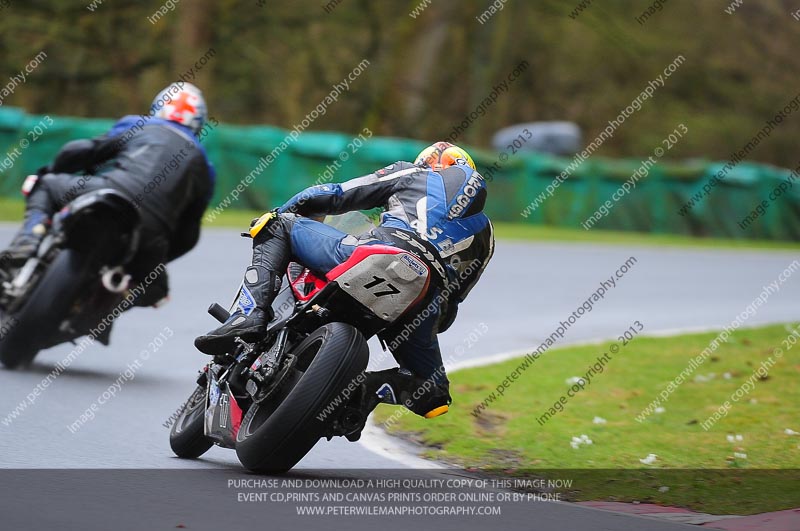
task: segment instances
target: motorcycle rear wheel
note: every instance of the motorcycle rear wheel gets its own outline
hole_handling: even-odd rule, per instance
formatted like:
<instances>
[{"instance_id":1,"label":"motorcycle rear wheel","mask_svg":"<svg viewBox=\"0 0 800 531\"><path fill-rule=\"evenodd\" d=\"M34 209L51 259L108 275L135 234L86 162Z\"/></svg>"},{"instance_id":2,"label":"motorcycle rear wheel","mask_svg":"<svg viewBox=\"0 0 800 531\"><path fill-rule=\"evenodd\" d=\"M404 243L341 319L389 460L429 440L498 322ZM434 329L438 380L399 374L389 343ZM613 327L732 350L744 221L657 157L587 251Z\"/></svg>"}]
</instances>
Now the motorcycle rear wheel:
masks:
<instances>
[{"instance_id":1,"label":"motorcycle rear wheel","mask_svg":"<svg viewBox=\"0 0 800 531\"><path fill-rule=\"evenodd\" d=\"M14 319L14 323L0 340L0 362L7 367L11 368L30 363L38 353L58 332L58 327L67 316L72 306L84 287L88 260L84 255L73 250L67 249L59 252L42 277L29 295L26 301L18 311L7 317Z\"/></svg>"},{"instance_id":2,"label":"motorcycle rear wheel","mask_svg":"<svg viewBox=\"0 0 800 531\"><path fill-rule=\"evenodd\" d=\"M365 339L359 331L350 325L342 323L331 323L317 329L290 352L299 357L295 371L275 398L251 406L246 413L237 434L236 451L240 462L251 471L266 473L282 473L288 471L300 461L326 432L328 425L344 403L342 391L366 369L369 353Z\"/></svg>"}]
</instances>

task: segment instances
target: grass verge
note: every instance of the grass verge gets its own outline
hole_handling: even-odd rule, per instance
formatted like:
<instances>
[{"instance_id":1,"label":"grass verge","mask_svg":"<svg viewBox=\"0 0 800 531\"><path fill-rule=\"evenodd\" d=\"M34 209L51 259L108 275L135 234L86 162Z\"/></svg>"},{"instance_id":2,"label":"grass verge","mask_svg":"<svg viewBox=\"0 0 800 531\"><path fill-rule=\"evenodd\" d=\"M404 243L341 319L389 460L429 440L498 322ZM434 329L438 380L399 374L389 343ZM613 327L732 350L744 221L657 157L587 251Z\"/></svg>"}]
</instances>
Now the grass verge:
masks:
<instances>
[{"instance_id":1,"label":"grass verge","mask_svg":"<svg viewBox=\"0 0 800 531\"><path fill-rule=\"evenodd\" d=\"M499 396L497 386L519 365L520 359L451 373L452 412L433 420L425 420L396 407L380 406L374 418L392 433L426 446L425 455L461 466L524 477L550 476L574 478L574 484L567 495L572 500L638 501L685 507L715 514L751 514L800 506L800 435L787 434L786 429L800 431L800 345L784 348L795 325L779 325L737 331L691 374L663 404L664 410L637 422L636 417L716 336L716 332L664 338L637 337L613 354L612 343L562 348L545 352ZM582 390L567 399L558 412L554 404L567 394L569 378L584 376L593 365L596 372ZM732 405L726 416L705 431L701 425L728 400ZM777 346L785 351L766 374L755 372ZM494 391L498 398L477 415L474 409ZM737 401L730 398L749 381L751 390ZM572 447L571 441L584 435L593 442ZM641 463L650 453L657 456L651 465ZM596 364L605 353L610 357L597 368ZM790 485L784 480L791 475L795 482Z\"/></svg>"},{"instance_id":2,"label":"grass verge","mask_svg":"<svg viewBox=\"0 0 800 531\"><path fill-rule=\"evenodd\" d=\"M11 221L18 222L22 220L24 211L24 202L20 200L0 197L0 221Z\"/></svg>"},{"instance_id":3,"label":"grass verge","mask_svg":"<svg viewBox=\"0 0 800 531\"><path fill-rule=\"evenodd\" d=\"M590 231L538 225L507 223L500 222L494 224L498 238L509 240L537 241L581 242L611 244L710 248L781 250L795 250L800 249L800 242L783 241L707 238L694 237L679 235L614 231L594 229Z\"/></svg>"}]
</instances>

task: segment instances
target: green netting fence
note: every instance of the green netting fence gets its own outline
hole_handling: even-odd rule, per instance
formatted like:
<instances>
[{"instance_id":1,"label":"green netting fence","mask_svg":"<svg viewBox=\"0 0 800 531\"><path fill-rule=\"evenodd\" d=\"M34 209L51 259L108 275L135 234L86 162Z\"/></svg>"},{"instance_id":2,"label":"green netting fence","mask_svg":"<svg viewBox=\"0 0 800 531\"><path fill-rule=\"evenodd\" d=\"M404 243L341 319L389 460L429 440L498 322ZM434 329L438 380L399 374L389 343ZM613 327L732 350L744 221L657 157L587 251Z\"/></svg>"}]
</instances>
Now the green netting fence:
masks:
<instances>
[{"instance_id":1,"label":"green netting fence","mask_svg":"<svg viewBox=\"0 0 800 531\"><path fill-rule=\"evenodd\" d=\"M726 178L702 197L703 188L726 163L701 160L663 161L653 166L628 194L615 203L611 197L642 163L638 160L591 157L575 169L556 191L525 217L522 213L570 163L569 159L536 154L511 155L501 163L499 153L478 149L472 151L481 172L491 176L487 212L493 220L582 228L607 200L613 203L607 214L592 224L591 228L735 238L794 240L800 238L800 183L789 170L761 164L741 162L728 172ZM218 181L212 208L229 198L231 192L251 174L253 183L246 186L229 208L266 209L280 204L301 189L316 182L338 182L370 172L398 160L412 160L426 143L407 139L372 137L359 148L352 146L353 137L342 133L306 132L292 141L287 130L266 126L237 126L221 124L209 129L203 143L217 169ZM46 117L28 114L18 108L0 107L0 196L18 196L23 177L48 162L66 141L103 134L114 121L53 116L50 124L38 139L35 130ZM742 228L742 222L747 215L755 219ZM694 200L693 206L681 215L680 210ZM779 197L774 191L784 181ZM274 160L266 158L276 149ZM760 213L750 215L761 204Z\"/></svg>"}]
</instances>

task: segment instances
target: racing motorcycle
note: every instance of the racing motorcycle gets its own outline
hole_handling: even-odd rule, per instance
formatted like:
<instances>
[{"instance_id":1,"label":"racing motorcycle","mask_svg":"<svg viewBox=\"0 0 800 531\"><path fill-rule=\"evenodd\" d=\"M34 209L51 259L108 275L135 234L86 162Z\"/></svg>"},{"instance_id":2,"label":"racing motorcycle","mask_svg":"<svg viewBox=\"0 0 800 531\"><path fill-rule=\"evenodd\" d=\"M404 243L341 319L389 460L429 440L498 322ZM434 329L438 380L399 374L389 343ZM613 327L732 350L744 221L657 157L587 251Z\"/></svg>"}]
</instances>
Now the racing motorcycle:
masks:
<instances>
[{"instance_id":1,"label":"racing motorcycle","mask_svg":"<svg viewBox=\"0 0 800 531\"><path fill-rule=\"evenodd\" d=\"M250 344L236 337L236 348L222 356L215 356L200 372L195 390L179 411L170 433L170 445L176 456L196 459L214 445L235 450L241 463L251 471L277 473L286 472L302 459L322 437L344 436L352 441L357 440L375 403L370 404L364 374L370 356L366 339L385 329L423 301L437 270L443 267L430 252L429 244L401 232L408 243L404 248L380 244L359 246L348 260L321 277L296 262L288 266L284 280L288 296L268 326L264 339ZM225 322L233 312L248 313L254 305L242 287L229 310L213 303L208 311L218 321ZM348 230L345 226L365 225L368 219L360 213L347 213L327 221L346 233L358 234L366 231ZM395 393L389 385L381 385L379 390ZM279 306L280 295L272 307Z\"/></svg>"},{"instance_id":2,"label":"racing motorcycle","mask_svg":"<svg viewBox=\"0 0 800 531\"><path fill-rule=\"evenodd\" d=\"M69 203L53 217L51 229L43 239L35 255L19 268L9 272L0 272L0 316L4 333L0 336L0 362L10 368L30 363L39 351L86 335L121 302L132 279L123 268L137 252L140 230L140 219L137 209L127 197L112 189L102 189L80 196ZM94 338L107 345L109 328Z\"/></svg>"}]
</instances>

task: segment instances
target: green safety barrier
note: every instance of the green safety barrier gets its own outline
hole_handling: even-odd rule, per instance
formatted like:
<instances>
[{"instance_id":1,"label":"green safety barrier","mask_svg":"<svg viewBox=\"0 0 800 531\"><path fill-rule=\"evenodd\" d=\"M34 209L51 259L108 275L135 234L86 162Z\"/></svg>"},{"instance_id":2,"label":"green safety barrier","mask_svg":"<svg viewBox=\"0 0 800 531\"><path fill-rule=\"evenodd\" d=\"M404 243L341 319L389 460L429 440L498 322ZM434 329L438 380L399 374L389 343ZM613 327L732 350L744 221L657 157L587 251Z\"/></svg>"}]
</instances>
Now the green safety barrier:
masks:
<instances>
[{"instance_id":1,"label":"green safety barrier","mask_svg":"<svg viewBox=\"0 0 800 531\"><path fill-rule=\"evenodd\" d=\"M575 168L550 196L525 216L521 215L572 160L541 154L504 154L477 149L472 151L480 171L491 176L486 211L492 219L575 228L591 228L720 237L795 240L800 239L800 183L789 170L767 165L742 162L729 171L724 179L703 196L704 188L725 163L697 160L657 163L616 203L612 197L640 166L642 161L591 157ZM359 146L351 135L331 132L304 132L293 140L288 130L266 126L237 126L222 124L208 126L202 141L219 174L212 207L263 209L277 206L303 188L317 182L340 182L401 160L412 160L427 143L408 139L373 137ZM49 161L66 141L99 135L109 129L114 120L52 116L52 125L43 115L30 115L17 108L0 107L0 196L17 196L24 177ZM764 200L767 204L744 229L739 223ZM607 200L611 202L606 215L595 215ZM241 191L235 199L229 194L242 182ZM786 183L780 195L770 199L782 182ZM694 205L680 212L694 197ZM252 184L246 185L246 176L251 175ZM275 149L275 160L266 160ZM594 214L597 222L588 221Z\"/></svg>"}]
</instances>

